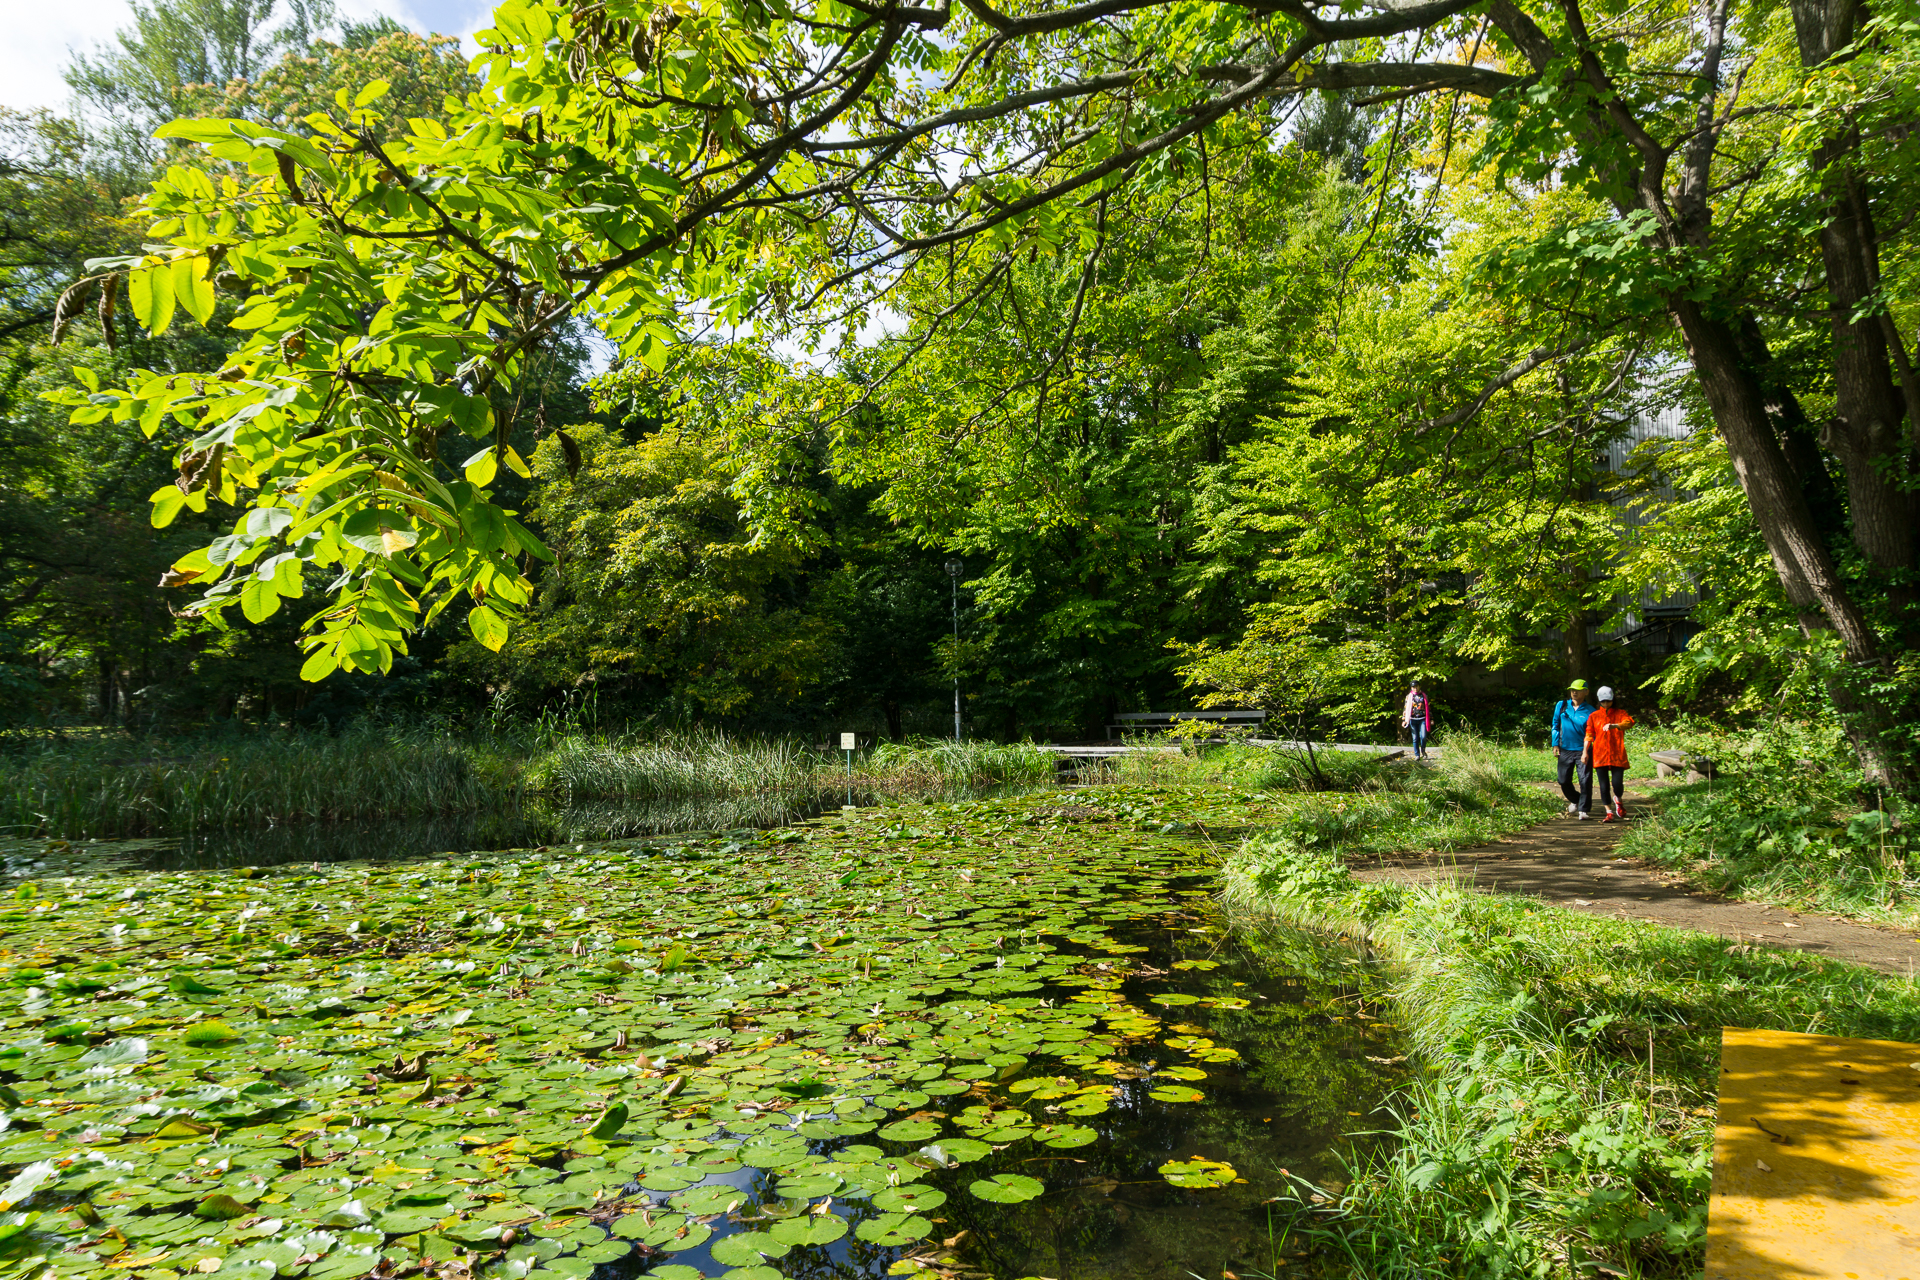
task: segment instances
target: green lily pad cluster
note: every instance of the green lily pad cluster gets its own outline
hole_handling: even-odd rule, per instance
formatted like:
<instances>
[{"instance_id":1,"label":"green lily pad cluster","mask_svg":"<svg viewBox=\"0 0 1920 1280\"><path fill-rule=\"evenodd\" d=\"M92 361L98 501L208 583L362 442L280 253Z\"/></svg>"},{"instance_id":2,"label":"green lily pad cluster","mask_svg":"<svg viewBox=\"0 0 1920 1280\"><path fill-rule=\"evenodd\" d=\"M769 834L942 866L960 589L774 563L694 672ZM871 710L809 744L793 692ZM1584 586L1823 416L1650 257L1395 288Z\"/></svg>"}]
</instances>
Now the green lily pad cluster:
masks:
<instances>
[{"instance_id":1,"label":"green lily pad cluster","mask_svg":"<svg viewBox=\"0 0 1920 1280\"><path fill-rule=\"evenodd\" d=\"M772 1277L795 1251L828 1249L860 1266L941 1261L949 1194L1005 1206L1043 1195L1048 1162L1099 1142L1108 1111L1201 1099L1205 1067L1236 1056L1129 995L1143 980L1130 930L1197 897L1214 854L1203 838L1154 834L1175 808L1190 827L1247 821L1243 802L1112 788L1112 821L1051 821L1044 800L1008 800L861 813L783 830L450 857L446 862L183 873L51 874L51 861L1 905L0 1273L350 1277L425 1267L479 1276L583 1278L610 1262L669 1280ZM971 1179L949 1171L984 1160L995 1170Z\"/></svg>"}]
</instances>

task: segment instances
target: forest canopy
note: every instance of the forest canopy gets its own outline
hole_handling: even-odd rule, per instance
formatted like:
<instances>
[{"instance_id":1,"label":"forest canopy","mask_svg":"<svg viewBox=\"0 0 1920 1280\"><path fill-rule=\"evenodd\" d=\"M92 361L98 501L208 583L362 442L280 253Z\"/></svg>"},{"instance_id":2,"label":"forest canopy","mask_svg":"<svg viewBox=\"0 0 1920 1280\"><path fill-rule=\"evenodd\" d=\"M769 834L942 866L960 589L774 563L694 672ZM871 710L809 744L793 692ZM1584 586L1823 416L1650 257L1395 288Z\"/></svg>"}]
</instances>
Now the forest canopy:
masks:
<instances>
[{"instance_id":1,"label":"forest canopy","mask_svg":"<svg viewBox=\"0 0 1920 1280\"><path fill-rule=\"evenodd\" d=\"M675 715L760 716L867 707L893 731L958 674L982 729L1006 735L1096 725L1117 709L1212 692L1330 728L1378 726L1408 676L1587 666L1589 630L1681 590L1703 632L1660 676L1675 695L1731 679L1748 699L1807 698L1841 719L1872 779L1910 786L1917 537L1909 475L1920 430L1911 239L1916 35L1911 9L1816 3L1234 5L1112 0L1069 6L507 2L465 67L449 42L297 8L195 62L157 54L197 9L148 9L115 50L75 62L80 115L11 117L5 181L44 225L6 261L8 520L37 531L4 565L15 669L94 654L96 671L134 672L162 642L272 668L297 634L305 681L422 670L535 697L591 684ZM1606 453L1636 419L1667 411L1696 429L1612 471ZM84 566L140 559L167 591ZM116 101L157 141L100 127Z\"/></svg>"}]
</instances>

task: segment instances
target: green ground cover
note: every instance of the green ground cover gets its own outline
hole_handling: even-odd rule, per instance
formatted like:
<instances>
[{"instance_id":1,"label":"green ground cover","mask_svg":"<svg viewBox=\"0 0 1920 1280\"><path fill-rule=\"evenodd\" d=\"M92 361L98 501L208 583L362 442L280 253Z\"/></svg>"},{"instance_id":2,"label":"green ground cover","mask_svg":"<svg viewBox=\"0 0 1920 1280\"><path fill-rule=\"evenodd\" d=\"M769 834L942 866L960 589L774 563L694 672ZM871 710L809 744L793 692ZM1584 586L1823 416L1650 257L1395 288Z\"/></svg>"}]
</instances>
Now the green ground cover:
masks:
<instances>
[{"instance_id":1,"label":"green ground cover","mask_svg":"<svg viewBox=\"0 0 1920 1280\"><path fill-rule=\"evenodd\" d=\"M1690 882L1722 894L1912 927L1920 924L1920 840L1911 821L1902 821L1884 796L1868 786L1834 728L1788 722L1745 733L1692 733L1684 745L1718 762L1718 775L1710 780L1664 788L1654 820L1631 827L1622 844L1622 852L1681 872Z\"/></svg>"},{"instance_id":2,"label":"green ground cover","mask_svg":"<svg viewBox=\"0 0 1920 1280\"><path fill-rule=\"evenodd\" d=\"M1369 1277L1594 1276L1684 1277L1699 1272L1707 1201L1720 1027L1730 1025L1920 1041L1920 990L1913 982L1802 954L1728 947L1723 939L1573 913L1515 897L1356 882L1344 867L1340 842L1314 844L1290 835L1284 826L1248 842L1226 870L1228 903L1237 913L1362 936L1396 974L1391 999L1409 1050L1424 1070L1384 1114L1391 1150L1361 1161L1338 1186L1297 1186L1288 1238Z\"/></svg>"}]
</instances>

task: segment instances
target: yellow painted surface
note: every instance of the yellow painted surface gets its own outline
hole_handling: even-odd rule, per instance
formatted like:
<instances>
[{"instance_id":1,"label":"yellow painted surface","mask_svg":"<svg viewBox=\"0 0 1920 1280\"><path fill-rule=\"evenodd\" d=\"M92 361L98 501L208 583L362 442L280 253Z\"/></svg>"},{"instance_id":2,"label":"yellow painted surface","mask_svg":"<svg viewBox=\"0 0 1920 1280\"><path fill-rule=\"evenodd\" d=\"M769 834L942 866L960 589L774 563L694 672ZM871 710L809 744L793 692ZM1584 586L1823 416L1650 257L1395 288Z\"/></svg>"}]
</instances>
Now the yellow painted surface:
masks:
<instances>
[{"instance_id":1,"label":"yellow painted surface","mask_svg":"<svg viewBox=\"0 0 1920 1280\"><path fill-rule=\"evenodd\" d=\"M1705 1276L1712 1280L1920 1280L1920 1045L1726 1027L1723 1044Z\"/></svg>"}]
</instances>

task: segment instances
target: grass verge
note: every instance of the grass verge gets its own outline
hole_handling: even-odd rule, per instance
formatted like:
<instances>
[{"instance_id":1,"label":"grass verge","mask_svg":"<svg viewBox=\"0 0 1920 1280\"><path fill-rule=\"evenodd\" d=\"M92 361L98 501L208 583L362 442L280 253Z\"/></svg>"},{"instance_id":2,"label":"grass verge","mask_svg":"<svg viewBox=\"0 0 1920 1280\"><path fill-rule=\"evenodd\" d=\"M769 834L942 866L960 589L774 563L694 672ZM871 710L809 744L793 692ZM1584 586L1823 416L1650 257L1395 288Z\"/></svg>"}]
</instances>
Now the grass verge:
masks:
<instances>
[{"instance_id":1,"label":"grass verge","mask_svg":"<svg viewBox=\"0 0 1920 1280\"><path fill-rule=\"evenodd\" d=\"M1391 833L1364 832L1360 841L1304 842L1283 827L1249 841L1227 867L1225 896L1231 910L1363 938L1397 971L1391 998L1418 1075L1385 1114L1392 1143L1339 1186L1301 1187L1286 1207L1285 1231L1335 1266L1379 1280L1418 1277L1690 1277L1700 1267L1708 1193L1720 1026L1733 1025L1902 1040L1920 1039L1920 988L1907 981L1796 953L1731 953L1718 938L1574 913L1447 885L1429 888L1360 883L1349 874L1342 855Z\"/></svg>"}]
</instances>

